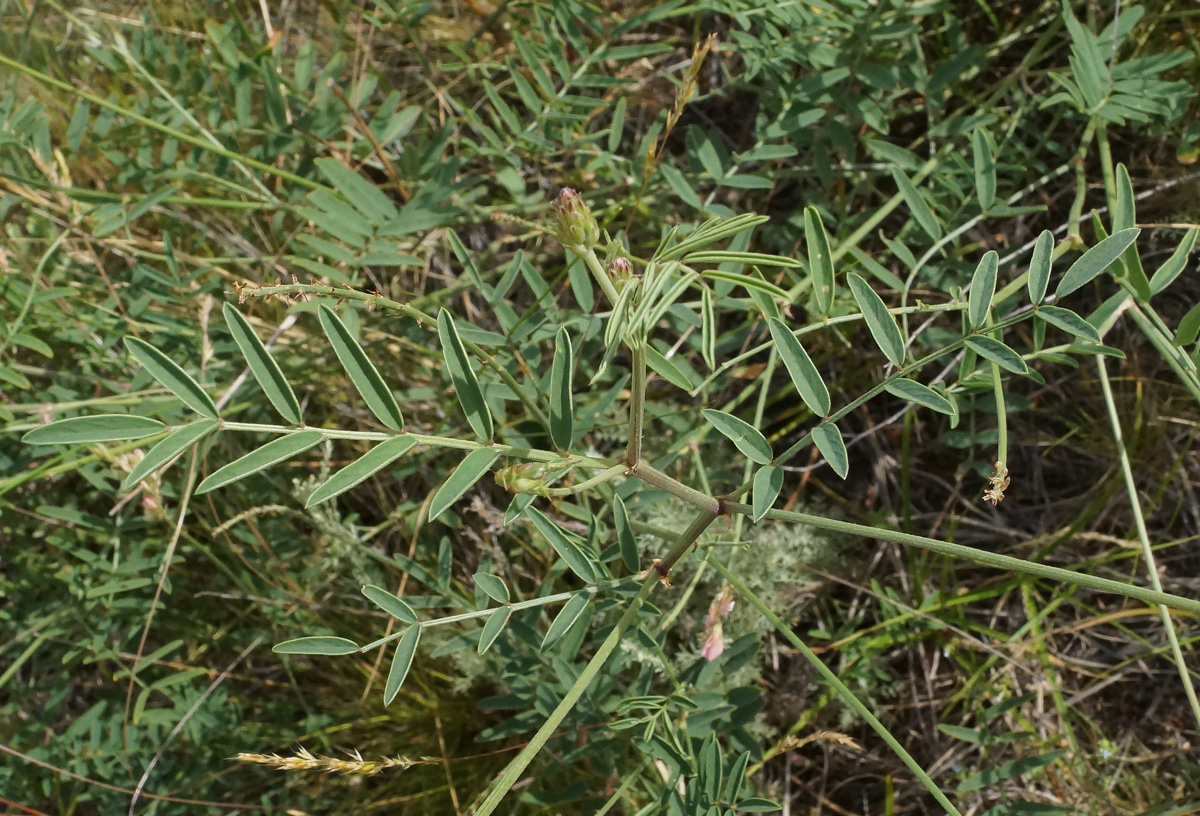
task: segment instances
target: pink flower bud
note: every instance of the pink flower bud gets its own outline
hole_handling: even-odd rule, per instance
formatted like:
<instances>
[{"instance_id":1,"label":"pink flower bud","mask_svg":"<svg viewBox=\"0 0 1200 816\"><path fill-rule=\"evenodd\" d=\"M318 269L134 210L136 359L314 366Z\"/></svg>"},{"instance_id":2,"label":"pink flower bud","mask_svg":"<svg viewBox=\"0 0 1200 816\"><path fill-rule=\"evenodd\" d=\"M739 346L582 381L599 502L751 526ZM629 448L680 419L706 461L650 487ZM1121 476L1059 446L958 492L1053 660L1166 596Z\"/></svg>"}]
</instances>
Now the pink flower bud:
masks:
<instances>
[{"instance_id":1,"label":"pink flower bud","mask_svg":"<svg viewBox=\"0 0 1200 816\"><path fill-rule=\"evenodd\" d=\"M555 212L555 223L559 240L565 246L571 248L592 249L599 240L599 227L588 206L578 192L570 188L563 188L554 202Z\"/></svg>"},{"instance_id":2,"label":"pink flower bud","mask_svg":"<svg viewBox=\"0 0 1200 816\"><path fill-rule=\"evenodd\" d=\"M723 628L719 620L711 627L707 638L701 650L701 656L709 662L713 662L723 653L725 646L723 635Z\"/></svg>"},{"instance_id":3,"label":"pink flower bud","mask_svg":"<svg viewBox=\"0 0 1200 816\"><path fill-rule=\"evenodd\" d=\"M608 265L607 270L619 292L634 276L634 271L631 263L626 257L616 257Z\"/></svg>"}]
</instances>

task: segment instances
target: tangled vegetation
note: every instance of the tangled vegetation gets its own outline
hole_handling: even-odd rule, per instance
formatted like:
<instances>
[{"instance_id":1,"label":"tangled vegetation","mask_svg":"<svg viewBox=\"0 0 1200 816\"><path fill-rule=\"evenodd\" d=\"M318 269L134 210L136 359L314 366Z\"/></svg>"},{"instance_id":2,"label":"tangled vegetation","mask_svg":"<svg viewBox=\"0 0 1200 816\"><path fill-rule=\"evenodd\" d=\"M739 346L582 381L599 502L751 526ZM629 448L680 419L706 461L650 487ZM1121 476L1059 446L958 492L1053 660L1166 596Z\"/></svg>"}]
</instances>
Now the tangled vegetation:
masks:
<instances>
[{"instance_id":1,"label":"tangled vegetation","mask_svg":"<svg viewBox=\"0 0 1200 816\"><path fill-rule=\"evenodd\" d=\"M157 3L141 7L0 1L0 599L0 800L15 813L616 813L1171 814L1200 810L1200 704L1193 688L1200 522L1193 443L1200 418L1200 286L1197 282L1200 18L1186 3L1036 2L1020 8L949 0L578 2Z\"/></svg>"}]
</instances>

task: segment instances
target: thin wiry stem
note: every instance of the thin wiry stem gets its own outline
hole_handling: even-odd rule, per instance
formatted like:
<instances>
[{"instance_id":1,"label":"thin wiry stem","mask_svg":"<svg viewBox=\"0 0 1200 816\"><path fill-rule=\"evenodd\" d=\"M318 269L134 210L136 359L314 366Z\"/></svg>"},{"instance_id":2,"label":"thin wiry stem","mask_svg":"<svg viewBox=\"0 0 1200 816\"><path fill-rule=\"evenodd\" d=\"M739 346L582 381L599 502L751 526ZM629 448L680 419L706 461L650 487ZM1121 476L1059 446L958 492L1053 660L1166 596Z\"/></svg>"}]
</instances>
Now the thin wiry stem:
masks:
<instances>
[{"instance_id":1,"label":"thin wiry stem","mask_svg":"<svg viewBox=\"0 0 1200 816\"><path fill-rule=\"evenodd\" d=\"M821 674L823 678L852 709L867 722L926 788L948 814L962 816L960 812L922 768L883 724L857 697L825 663L754 593L738 577L710 555L708 560L719 573L768 620L777 631Z\"/></svg>"},{"instance_id":2,"label":"thin wiry stem","mask_svg":"<svg viewBox=\"0 0 1200 816\"><path fill-rule=\"evenodd\" d=\"M1129 458L1124 442L1120 421L1103 357L1096 355L1096 361L1098 374L1112 428L1113 436L1138 535L1151 584L1156 591L1161 592L1162 586L1145 523ZM1167 605L1159 603L1159 610L1170 645L1173 657L1195 720L1200 726L1200 705L1179 642L1178 635Z\"/></svg>"}]
</instances>

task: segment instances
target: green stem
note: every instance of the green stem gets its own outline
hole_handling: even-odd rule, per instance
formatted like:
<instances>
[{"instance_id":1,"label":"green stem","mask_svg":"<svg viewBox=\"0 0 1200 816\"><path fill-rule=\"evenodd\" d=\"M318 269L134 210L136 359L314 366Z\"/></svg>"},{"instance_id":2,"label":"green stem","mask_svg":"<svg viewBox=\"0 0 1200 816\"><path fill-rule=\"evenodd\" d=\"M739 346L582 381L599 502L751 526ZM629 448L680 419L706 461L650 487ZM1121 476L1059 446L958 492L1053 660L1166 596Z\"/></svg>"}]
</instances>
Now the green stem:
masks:
<instances>
[{"instance_id":1,"label":"green stem","mask_svg":"<svg viewBox=\"0 0 1200 816\"><path fill-rule=\"evenodd\" d=\"M569 600L573 597L582 593L594 595L604 588L610 588L628 582L628 578L613 581L587 587L581 590L565 592L470 612L422 621L412 625L428 628L489 616L499 609L506 608L512 611L516 611L544 606ZM358 651L364 653L387 644L403 636L407 628L360 647Z\"/></svg>"},{"instance_id":2,"label":"green stem","mask_svg":"<svg viewBox=\"0 0 1200 816\"><path fill-rule=\"evenodd\" d=\"M1033 647L1037 652L1042 667L1050 681L1050 690L1060 721L1060 727L1067 739L1069 751L1078 752L1078 743L1069 716L1069 709L1063 696L1061 678L1050 656L1040 618L1034 600L1030 581L1021 581L1022 598L1032 635Z\"/></svg>"},{"instance_id":3,"label":"green stem","mask_svg":"<svg viewBox=\"0 0 1200 816\"><path fill-rule=\"evenodd\" d=\"M580 483L565 488L547 488L544 495L556 497L564 497L578 494L590 488L609 481L617 476L628 473L628 467L622 463L613 466Z\"/></svg>"},{"instance_id":4,"label":"green stem","mask_svg":"<svg viewBox=\"0 0 1200 816\"><path fill-rule=\"evenodd\" d=\"M1094 116L1088 122L1075 157L1076 194L1069 212L1068 221L1068 238L1076 245L1081 244L1081 229L1082 213L1087 190L1086 170L1085 166L1088 149L1096 128L1096 120Z\"/></svg>"},{"instance_id":5,"label":"green stem","mask_svg":"<svg viewBox=\"0 0 1200 816\"><path fill-rule=\"evenodd\" d=\"M961 812L954 806L937 785L891 733L821 659L755 594L735 575L710 555L708 560L718 572L746 598L775 628L822 676L850 708L866 721L919 780L949 815L961 816Z\"/></svg>"},{"instance_id":6,"label":"green stem","mask_svg":"<svg viewBox=\"0 0 1200 816\"><path fill-rule=\"evenodd\" d=\"M645 462L641 462L629 469L630 475L634 476L651 485L667 491L679 498L699 508L718 514L721 506L717 499L703 492L690 487L682 483Z\"/></svg>"},{"instance_id":7,"label":"green stem","mask_svg":"<svg viewBox=\"0 0 1200 816\"><path fill-rule=\"evenodd\" d=\"M574 464L583 467L625 471L625 465L614 466L612 462L597 458L574 454L567 458L559 452L518 447L499 443L485 443L472 440L407 432L403 434L417 439L418 444L463 450L474 450L485 447L490 448L510 457L532 461ZM319 430L328 438L367 441L383 441L393 438L398 435L391 433L282 426L278 425L222 421L221 428L225 430L262 433L289 434L307 430Z\"/></svg>"},{"instance_id":8,"label":"green stem","mask_svg":"<svg viewBox=\"0 0 1200 816\"><path fill-rule=\"evenodd\" d=\"M564 697L530 741L508 765L478 807L467 812L469 816L488 816L493 813L532 760L542 749L609 659L627 630L636 622L638 613L666 570L695 542L717 515L713 513L701 512L679 538L659 569L647 575L638 594L634 598L614 628L603 642Z\"/></svg>"},{"instance_id":9,"label":"green stem","mask_svg":"<svg viewBox=\"0 0 1200 816\"><path fill-rule=\"evenodd\" d=\"M644 344L630 348L632 357L632 368L631 395L629 405L629 434L626 461L630 466L637 466L642 461L642 442L645 414L645 394L647 374L646 353Z\"/></svg>"},{"instance_id":10,"label":"green stem","mask_svg":"<svg viewBox=\"0 0 1200 816\"><path fill-rule=\"evenodd\" d=\"M577 248L571 247L569 249L583 259L589 269L612 306L616 306L619 296L607 272L601 264L593 249L589 248L581 251Z\"/></svg>"},{"instance_id":11,"label":"green stem","mask_svg":"<svg viewBox=\"0 0 1200 816\"><path fill-rule=\"evenodd\" d=\"M1144 558L1152 587L1159 592L1163 590L1145 523L1129 458L1124 442L1120 421L1103 357L1096 355L1095 360L1123 476ZM1179 675L1183 683L1186 695L1196 722L1200 725L1200 705L1182 653L1176 629L1167 606L1159 603L1159 610Z\"/></svg>"},{"instance_id":12,"label":"green stem","mask_svg":"<svg viewBox=\"0 0 1200 816\"><path fill-rule=\"evenodd\" d=\"M837 520L792 511L772 510L767 513L767 518L804 524L820 529L891 542L926 550L990 567L1085 587L1183 611L1200 614L1200 601L1056 567L1039 564L1021 559L893 530ZM752 506L733 502L726 502L724 506L727 512L752 514Z\"/></svg>"}]
</instances>

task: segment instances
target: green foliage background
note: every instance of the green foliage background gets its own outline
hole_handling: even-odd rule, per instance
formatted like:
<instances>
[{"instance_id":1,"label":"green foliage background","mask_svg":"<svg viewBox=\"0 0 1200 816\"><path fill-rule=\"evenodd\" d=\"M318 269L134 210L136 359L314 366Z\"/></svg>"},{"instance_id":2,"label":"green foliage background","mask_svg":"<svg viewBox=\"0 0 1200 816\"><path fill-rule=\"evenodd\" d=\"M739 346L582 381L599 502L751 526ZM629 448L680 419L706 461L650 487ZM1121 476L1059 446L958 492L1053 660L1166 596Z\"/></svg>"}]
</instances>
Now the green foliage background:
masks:
<instances>
[{"instance_id":1,"label":"green foliage background","mask_svg":"<svg viewBox=\"0 0 1200 816\"><path fill-rule=\"evenodd\" d=\"M429 503L462 456L441 447L403 458L332 502L306 507L317 485L370 448L360 440L332 440L236 486L184 499L204 477L262 442L228 434L131 494L120 487L145 445L130 441L48 449L21 444L20 435L53 418L129 411L177 425L192 414L127 354L122 338L141 337L222 397L245 368L221 304L236 304L292 385L309 427L372 431L382 427L320 328L318 304L334 305L416 430L467 437L434 326L388 307L455 311L463 336L538 396L548 391L557 330L577 338L574 440L590 455L617 456L624 443L629 379L612 370L593 387L606 304L582 265L552 237L549 202L563 185L580 189L605 230L648 256L670 228L750 212L771 218L729 248L807 259L805 207L826 225L839 275L860 274L894 307L957 302L986 251L999 253L999 311L1044 228L1071 253L1118 229L1117 163L1137 194L1140 263L1152 276L1200 218L1195 179L1199 16L1185 4L948 2L384 3L31 4L0 0L0 542L0 797L15 813L101 813L138 812L228 812L219 802L275 813L464 813L555 706L620 613L619 593L603 594L557 645L541 649L551 613L528 610L481 656L477 623L432 627L395 702L381 705L386 666L374 658L280 657L270 646L303 635L382 638L394 623L359 594L364 584L396 591L424 618L477 609L488 600L473 575L495 572L525 598L576 587L530 524L504 526L510 496L487 477L433 521ZM1094 593L811 528L737 521L716 528L712 549L837 672L944 787L989 813L1136 813L1199 802L1194 730L1155 609ZM701 561L687 561L508 801L513 813L680 812L663 787L720 736L719 777L748 750L755 796L854 813L928 813L935 803L748 603L734 605L719 661L701 658L706 613L725 583ZM957 423L886 394L846 419L850 477L843 483L816 453L786 471L780 504L1131 581L1145 578L1101 388L1088 364L1074 369L1065 352L1003 390L1012 486L998 509L978 501L996 460L998 399L963 361ZM764 340L771 300L717 288L713 337L690 306L671 309L652 349L671 360L647 393L648 451L719 493L747 478L730 445L704 423L705 406L751 418L778 451L800 438L813 415L759 355L729 363ZM1116 404L1167 591L1195 596L1195 400L1166 353L1124 320L1114 329ZM836 406L862 395L889 372L866 327L848 321L804 337ZM1180 277L1155 300L1175 354L1195 354L1196 265L1184 252ZM509 444L553 447L523 396L482 368L486 399ZM780 314L795 325L859 311L846 285L825 305L800 274L762 268L792 298ZM416 759L371 775L231 761L239 753L294 757L298 748L329 759ZM684 529L689 516L654 491L624 496L640 531ZM901 315L915 354L942 347L962 334L957 320ZM619 726L648 712L685 729L679 745L654 753ZM271 403L248 378L221 408L242 423L275 422ZM598 538L593 505L559 504L557 521L582 539ZM1072 297L1087 317L1119 289L1102 278ZM691 71L693 48L711 33L716 44ZM1180 639L1189 649L1194 622L1177 615ZM647 534L643 558L667 549Z\"/></svg>"}]
</instances>

